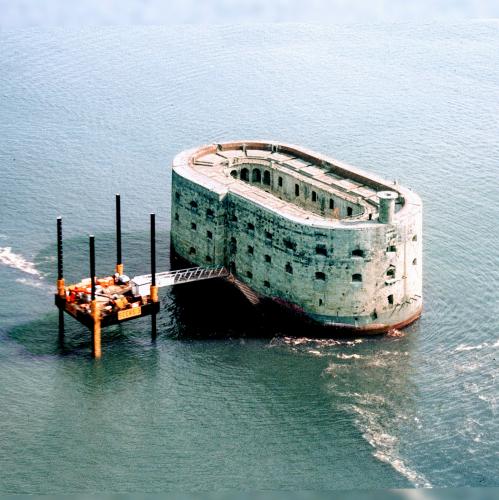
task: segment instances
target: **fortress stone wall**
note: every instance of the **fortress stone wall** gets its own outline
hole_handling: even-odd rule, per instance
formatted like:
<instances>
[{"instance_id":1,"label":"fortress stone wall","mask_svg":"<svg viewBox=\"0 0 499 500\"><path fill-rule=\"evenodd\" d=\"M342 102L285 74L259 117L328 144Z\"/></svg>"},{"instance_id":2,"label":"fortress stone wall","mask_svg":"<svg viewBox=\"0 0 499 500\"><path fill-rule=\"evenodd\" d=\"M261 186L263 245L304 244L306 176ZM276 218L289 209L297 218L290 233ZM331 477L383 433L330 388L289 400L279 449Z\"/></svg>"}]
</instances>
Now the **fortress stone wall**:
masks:
<instances>
[{"instance_id":1,"label":"fortress stone wall","mask_svg":"<svg viewBox=\"0 0 499 500\"><path fill-rule=\"evenodd\" d=\"M324 325L371 331L381 331L409 323L420 315L422 304L422 201L412 191L336 161L297 147L268 142L247 141L208 146L182 153L174 159L172 187L172 246L176 253L193 264L206 267L223 266L261 297L275 300Z\"/></svg>"}]
</instances>

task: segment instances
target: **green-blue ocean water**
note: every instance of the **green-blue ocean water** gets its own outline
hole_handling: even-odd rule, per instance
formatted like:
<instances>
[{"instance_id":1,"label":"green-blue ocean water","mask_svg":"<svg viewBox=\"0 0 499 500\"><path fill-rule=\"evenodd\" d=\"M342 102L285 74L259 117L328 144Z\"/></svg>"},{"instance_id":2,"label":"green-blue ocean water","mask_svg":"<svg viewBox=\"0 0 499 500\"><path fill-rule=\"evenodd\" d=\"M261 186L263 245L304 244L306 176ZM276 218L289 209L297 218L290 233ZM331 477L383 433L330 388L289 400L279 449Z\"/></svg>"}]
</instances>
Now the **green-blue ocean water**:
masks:
<instances>
[{"instance_id":1,"label":"green-blue ocean water","mask_svg":"<svg viewBox=\"0 0 499 500\"><path fill-rule=\"evenodd\" d=\"M457 24L353 26L272 25L229 27L120 28L31 30L0 33L0 492L37 493L240 489L326 489L497 486L499 466L498 410L499 286L499 22L475 21ZM55 273L55 217L64 215L66 277L70 280L87 273L87 233L96 234L98 272L113 271L114 192L122 193L125 267L130 275L148 272L148 213L158 213L158 269L169 267L170 163L175 153L198 144L242 138L273 139L305 146L406 184L421 194L424 204L424 315L399 337L312 340L305 329L292 338L288 323L267 325L238 297L221 284L208 283L161 291L162 305L157 342L151 342L149 318L105 330L102 361L91 360L88 331L67 319L64 345L57 340L57 313L53 304Z\"/></svg>"}]
</instances>

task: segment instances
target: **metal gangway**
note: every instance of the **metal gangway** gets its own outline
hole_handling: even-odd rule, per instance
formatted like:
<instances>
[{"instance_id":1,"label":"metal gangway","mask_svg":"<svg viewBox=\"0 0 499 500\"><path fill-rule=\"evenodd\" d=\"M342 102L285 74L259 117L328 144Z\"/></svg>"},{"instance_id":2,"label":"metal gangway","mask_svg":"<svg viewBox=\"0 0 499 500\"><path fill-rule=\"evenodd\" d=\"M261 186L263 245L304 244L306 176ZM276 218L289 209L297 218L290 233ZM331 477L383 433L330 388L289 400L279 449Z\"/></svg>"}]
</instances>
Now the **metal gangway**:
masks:
<instances>
[{"instance_id":1,"label":"metal gangway","mask_svg":"<svg viewBox=\"0 0 499 500\"><path fill-rule=\"evenodd\" d=\"M162 287L193 282L210 279L227 277L229 273L225 267L208 268L198 267L192 267L192 268L156 273L156 286ZM145 296L150 294L150 287L152 280L152 274L134 276L131 280L131 284L134 295L140 295Z\"/></svg>"}]
</instances>

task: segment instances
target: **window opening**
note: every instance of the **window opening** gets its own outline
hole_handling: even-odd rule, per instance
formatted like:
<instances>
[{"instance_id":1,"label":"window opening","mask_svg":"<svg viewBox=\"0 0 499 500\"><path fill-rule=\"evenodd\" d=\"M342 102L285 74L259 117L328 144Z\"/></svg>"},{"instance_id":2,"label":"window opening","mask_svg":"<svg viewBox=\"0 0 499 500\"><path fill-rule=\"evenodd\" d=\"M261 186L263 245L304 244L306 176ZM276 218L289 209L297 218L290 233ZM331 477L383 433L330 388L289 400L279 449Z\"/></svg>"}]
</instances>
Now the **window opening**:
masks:
<instances>
[{"instance_id":1,"label":"window opening","mask_svg":"<svg viewBox=\"0 0 499 500\"><path fill-rule=\"evenodd\" d=\"M325 245L317 245L316 248L316 254L321 255L327 256L327 249Z\"/></svg>"}]
</instances>

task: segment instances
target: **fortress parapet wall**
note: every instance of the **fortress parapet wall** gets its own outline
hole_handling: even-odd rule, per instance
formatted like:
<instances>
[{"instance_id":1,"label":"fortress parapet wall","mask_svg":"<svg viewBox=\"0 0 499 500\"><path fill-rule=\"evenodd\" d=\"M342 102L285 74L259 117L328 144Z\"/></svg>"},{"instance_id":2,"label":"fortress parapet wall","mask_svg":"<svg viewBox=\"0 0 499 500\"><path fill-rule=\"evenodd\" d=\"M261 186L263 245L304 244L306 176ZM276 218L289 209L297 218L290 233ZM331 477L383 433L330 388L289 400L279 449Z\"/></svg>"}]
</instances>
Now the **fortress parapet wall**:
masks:
<instances>
[{"instance_id":1,"label":"fortress parapet wall","mask_svg":"<svg viewBox=\"0 0 499 500\"><path fill-rule=\"evenodd\" d=\"M267 143L249 141L245 143L224 143L182 153L174 159L172 187L172 243L175 251L186 260L201 266L225 266L240 280L260 295L288 305L322 324L377 331L404 324L418 317L422 304L422 210L420 198L411 191L365 173L295 147ZM314 180L320 179L320 175L308 181L299 169L287 171L288 190L274 159L250 158L249 145L253 151L270 151L274 154L293 154L292 158L308 162L313 160L311 171L317 166L330 172L323 164L335 165L335 176L343 187L353 180L357 191L314 187ZM268 184L263 182L263 175L257 180L252 180L250 166L248 180L241 180L241 167L234 178L234 165L261 165L271 170ZM243 157L233 156L218 163L213 157L219 150L243 152ZM291 202L296 183L300 186L302 200ZM315 194L316 211L309 208L313 189ZM350 215L338 214L338 206L345 213L348 206L353 206ZM335 208L329 209L329 199L335 199Z\"/></svg>"}]
</instances>

